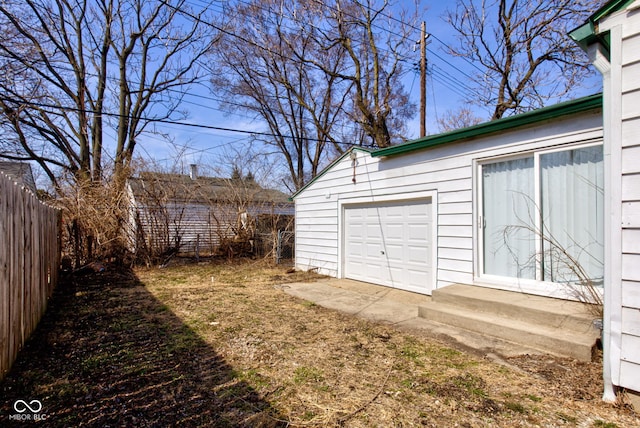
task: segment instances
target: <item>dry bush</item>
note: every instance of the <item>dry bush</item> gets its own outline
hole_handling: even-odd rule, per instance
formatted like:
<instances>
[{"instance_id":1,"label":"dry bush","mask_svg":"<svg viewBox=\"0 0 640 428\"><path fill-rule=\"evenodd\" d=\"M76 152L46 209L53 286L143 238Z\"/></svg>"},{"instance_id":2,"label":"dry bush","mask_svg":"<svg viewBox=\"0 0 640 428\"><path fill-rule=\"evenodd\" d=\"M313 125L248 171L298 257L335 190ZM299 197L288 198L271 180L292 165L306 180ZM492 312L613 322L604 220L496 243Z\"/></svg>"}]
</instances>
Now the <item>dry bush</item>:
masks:
<instances>
[{"instance_id":1,"label":"dry bush","mask_svg":"<svg viewBox=\"0 0 640 428\"><path fill-rule=\"evenodd\" d=\"M126 248L121 231L127 214L127 210L123 180L108 179L98 183L94 182L78 182L74 179L65 179L59 189L60 196L55 203L63 210L63 254L74 259L76 268L98 258L99 259L122 262L126 259Z\"/></svg>"},{"instance_id":2,"label":"dry bush","mask_svg":"<svg viewBox=\"0 0 640 428\"><path fill-rule=\"evenodd\" d=\"M594 279L587 269L580 261L580 255L585 254L597 259L590 250L590 246L596 241L587 243L578 242L571 236L567 235L566 243L555 235L545 223L538 225L533 218L542 218L541 209L532 201L523 195L528 204L529 219L518 218L518 224L505 226L502 230L502 240L516 263L520 266L536 265L538 257L549 261L554 268L552 281L563 284L574 299L584 304L590 313L599 320L603 318L603 298L602 281ZM520 232L525 232L541 242L542 248L525 260L519 260L517 251L511 245ZM604 262L598 259L597 263L603 266Z\"/></svg>"}]
</instances>

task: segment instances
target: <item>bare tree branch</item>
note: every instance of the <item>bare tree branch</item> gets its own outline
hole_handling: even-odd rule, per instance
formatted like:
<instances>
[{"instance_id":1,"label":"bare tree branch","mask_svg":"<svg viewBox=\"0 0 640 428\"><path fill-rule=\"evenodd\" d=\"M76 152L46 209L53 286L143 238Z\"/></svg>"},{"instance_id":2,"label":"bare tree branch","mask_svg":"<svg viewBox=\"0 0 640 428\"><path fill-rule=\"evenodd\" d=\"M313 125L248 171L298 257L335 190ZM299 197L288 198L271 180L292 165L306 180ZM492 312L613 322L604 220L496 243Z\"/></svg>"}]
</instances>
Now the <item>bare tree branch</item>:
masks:
<instances>
[{"instance_id":1,"label":"bare tree branch","mask_svg":"<svg viewBox=\"0 0 640 428\"><path fill-rule=\"evenodd\" d=\"M257 0L228 9L230 31L212 57L211 66L215 91L224 90L233 101L229 106L253 112L267 123L274 137L263 141L278 148L289 170L294 189L298 189L318 173L321 166L333 155L342 153L351 145L388 146L391 142L402 140L403 121L414 110L398 81L403 72L399 58L409 36L409 31L383 39L375 25L389 11L387 3L375 9L372 3L361 4L354 1L319 2L315 0L301 0L285 3L268 0Z\"/></svg>"},{"instance_id":2,"label":"bare tree branch","mask_svg":"<svg viewBox=\"0 0 640 428\"><path fill-rule=\"evenodd\" d=\"M56 169L62 166L81 181L102 182L105 159L112 161L116 175L130 163L139 136L146 130L150 119L166 119L177 115L180 97L169 97L167 91L184 91L193 83L203 79L198 62L216 40L215 29L204 24L204 19L190 20L183 17L180 11L191 11L186 1L156 2L145 0L101 0L94 2L62 0L28 0L21 2L10 0L0 5L0 22L13 37L0 37L0 66L9 76L0 86L0 97L5 115L19 113L18 122L7 120L5 125L20 123L34 160ZM104 146L105 132L109 126L118 131L112 154L105 158L104 152L113 148ZM200 13L191 12L194 16L203 17L206 7ZM104 119L108 116L117 117L115 123Z\"/></svg>"},{"instance_id":3,"label":"bare tree branch","mask_svg":"<svg viewBox=\"0 0 640 428\"><path fill-rule=\"evenodd\" d=\"M445 17L458 34L459 44L450 48L448 53L465 58L478 64L481 71L474 76L475 91L466 101L493 108L492 119L499 119L510 112L517 113L544 106L548 100L562 99L583 82L592 71L588 67L588 60L584 54L575 44L568 41L566 35L569 30L585 20L601 4L602 0L556 0L548 1L496 0L490 1L458 0L455 10L449 10Z\"/></svg>"}]
</instances>

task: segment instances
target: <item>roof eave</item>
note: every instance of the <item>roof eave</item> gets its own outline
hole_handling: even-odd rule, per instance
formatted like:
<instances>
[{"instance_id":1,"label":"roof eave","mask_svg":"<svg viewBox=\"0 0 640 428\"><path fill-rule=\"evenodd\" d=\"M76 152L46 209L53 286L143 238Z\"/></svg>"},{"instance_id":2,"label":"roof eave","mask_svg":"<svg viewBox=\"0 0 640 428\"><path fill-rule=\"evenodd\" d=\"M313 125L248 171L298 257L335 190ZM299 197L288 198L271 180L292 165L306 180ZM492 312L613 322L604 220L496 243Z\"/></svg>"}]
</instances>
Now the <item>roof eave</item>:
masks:
<instances>
[{"instance_id":1,"label":"roof eave","mask_svg":"<svg viewBox=\"0 0 640 428\"><path fill-rule=\"evenodd\" d=\"M551 119L601 108L602 104L602 94L597 94L586 97L561 103L514 116L504 118L441 134L430 136L391 147L377 150L370 153L374 157L385 157L394 156L445 144L478 137L523 126L534 124Z\"/></svg>"},{"instance_id":2,"label":"roof eave","mask_svg":"<svg viewBox=\"0 0 640 428\"><path fill-rule=\"evenodd\" d=\"M607 58L609 58L610 42L608 32L601 33L597 25L602 19L627 7L636 0L613 0L605 4L588 18L586 22L568 33L569 37L573 40L586 52L589 46L598 43L604 47Z\"/></svg>"}]
</instances>

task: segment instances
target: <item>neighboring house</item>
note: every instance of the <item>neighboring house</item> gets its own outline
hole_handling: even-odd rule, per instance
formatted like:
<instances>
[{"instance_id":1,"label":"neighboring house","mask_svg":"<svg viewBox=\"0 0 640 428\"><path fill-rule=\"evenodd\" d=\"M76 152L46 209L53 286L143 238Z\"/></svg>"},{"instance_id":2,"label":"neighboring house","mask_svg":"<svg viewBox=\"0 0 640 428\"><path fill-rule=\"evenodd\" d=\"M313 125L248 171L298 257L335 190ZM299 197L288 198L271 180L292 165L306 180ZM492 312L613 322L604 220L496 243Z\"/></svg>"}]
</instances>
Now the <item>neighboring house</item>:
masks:
<instances>
[{"instance_id":1,"label":"neighboring house","mask_svg":"<svg viewBox=\"0 0 640 428\"><path fill-rule=\"evenodd\" d=\"M30 163L7 161L0 161L0 172L4 173L29 190L36 194L37 190Z\"/></svg>"},{"instance_id":2,"label":"neighboring house","mask_svg":"<svg viewBox=\"0 0 640 428\"><path fill-rule=\"evenodd\" d=\"M241 242L252 246L256 230L268 218L272 224L282 224L284 219L293 219L294 207L285 194L276 190L264 189L252 180L242 179L229 179L197 176L194 166L191 175L152 173L144 173L137 177L128 179L127 192L130 203L128 226L130 249L134 254L144 250L151 255L172 252L214 254L221 245L233 242Z\"/></svg>"},{"instance_id":3,"label":"neighboring house","mask_svg":"<svg viewBox=\"0 0 640 428\"><path fill-rule=\"evenodd\" d=\"M326 275L364 281L424 294L455 284L465 284L567 299L577 299L575 287L566 287L565 280L575 281L567 267L547 245L550 235L578 260L595 286L601 286L603 275L603 172L601 95L596 95L436 136L430 136L400 145L372 151L355 148L344 154L293 196L296 206L296 267L305 270L313 268Z\"/></svg>"},{"instance_id":4,"label":"neighboring house","mask_svg":"<svg viewBox=\"0 0 640 428\"><path fill-rule=\"evenodd\" d=\"M604 276L605 292L603 346L603 355L605 386L604 400L612 401L616 399L614 386L635 391L635 408L640 408L640 295L640 1L618 0L607 3L582 26L571 32L571 36L587 51L593 63L603 76L603 104L605 191L605 207Z\"/></svg>"}]
</instances>

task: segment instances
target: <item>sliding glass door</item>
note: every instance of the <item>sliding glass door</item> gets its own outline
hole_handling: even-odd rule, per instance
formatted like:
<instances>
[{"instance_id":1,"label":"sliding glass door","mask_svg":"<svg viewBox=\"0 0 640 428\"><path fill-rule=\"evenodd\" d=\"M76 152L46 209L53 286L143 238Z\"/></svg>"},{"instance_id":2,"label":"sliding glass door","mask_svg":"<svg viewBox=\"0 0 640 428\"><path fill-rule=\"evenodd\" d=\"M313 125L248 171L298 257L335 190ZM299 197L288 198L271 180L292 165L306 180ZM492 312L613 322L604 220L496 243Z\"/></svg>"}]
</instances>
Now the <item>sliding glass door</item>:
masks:
<instances>
[{"instance_id":1,"label":"sliding glass door","mask_svg":"<svg viewBox=\"0 0 640 428\"><path fill-rule=\"evenodd\" d=\"M604 204L603 185L603 166L602 145L535 153L519 158L481 164L482 238L481 255L483 274L488 275L561 283L578 283L587 279L597 284L601 282L603 275L603 208Z\"/></svg>"},{"instance_id":2,"label":"sliding glass door","mask_svg":"<svg viewBox=\"0 0 640 428\"><path fill-rule=\"evenodd\" d=\"M536 253L534 228L535 222L531 211L534 207L534 157L524 158L482 165L483 212L484 232L483 246L484 250L484 273L491 275L535 279L536 269L534 257Z\"/></svg>"},{"instance_id":3,"label":"sliding glass door","mask_svg":"<svg viewBox=\"0 0 640 428\"><path fill-rule=\"evenodd\" d=\"M541 198L543 233L543 280L562 283L569 282L578 282L582 279L587 278L593 281L600 282L603 276L604 238L604 193L603 156L601 145L584 148L540 155Z\"/></svg>"}]
</instances>

